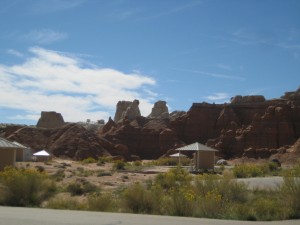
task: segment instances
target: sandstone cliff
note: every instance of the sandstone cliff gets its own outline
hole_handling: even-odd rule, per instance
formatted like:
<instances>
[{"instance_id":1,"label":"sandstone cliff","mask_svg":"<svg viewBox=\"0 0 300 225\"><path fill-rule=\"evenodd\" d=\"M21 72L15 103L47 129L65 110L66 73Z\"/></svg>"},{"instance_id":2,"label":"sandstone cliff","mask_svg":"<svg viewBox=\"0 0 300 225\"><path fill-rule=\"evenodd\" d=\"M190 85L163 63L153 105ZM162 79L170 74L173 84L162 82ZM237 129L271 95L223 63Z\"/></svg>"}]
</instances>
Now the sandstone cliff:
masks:
<instances>
[{"instance_id":1,"label":"sandstone cliff","mask_svg":"<svg viewBox=\"0 0 300 225\"><path fill-rule=\"evenodd\" d=\"M41 114L41 116L37 123L36 127L49 128L55 128L60 127L64 125L64 120L61 114L53 111L48 112L42 111Z\"/></svg>"},{"instance_id":2,"label":"sandstone cliff","mask_svg":"<svg viewBox=\"0 0 300 225\"><path fill-rule=\"evenodd\" d=\"M139 102L118 102L114 122L111 118L100 130L89 130L77 124L69 124L56 128L37 128L27 127L21 128L17 126L1 128L0 135L27 145L36 150L45 148L51 151L57 156L66 156L76 159L88 157L96 157L107 154L120 156L126 159L140 158L145 159L152 159L157 158L179 145L192 143L197 141L218 149L220 155L226 158L244 156L254 158L267 158L279 155L284 159L282 155L289 154L290 148L300 137L300 89L294 92L288 92L278 99L267 100L262 96L235 96L230 103L222 104L194 103L187 112L178 111L171 113L169 117L160 116L167 112L165 102L161 102L155 105L149 117L141 117L138 107Z\"/></svg>"}]
</instances>

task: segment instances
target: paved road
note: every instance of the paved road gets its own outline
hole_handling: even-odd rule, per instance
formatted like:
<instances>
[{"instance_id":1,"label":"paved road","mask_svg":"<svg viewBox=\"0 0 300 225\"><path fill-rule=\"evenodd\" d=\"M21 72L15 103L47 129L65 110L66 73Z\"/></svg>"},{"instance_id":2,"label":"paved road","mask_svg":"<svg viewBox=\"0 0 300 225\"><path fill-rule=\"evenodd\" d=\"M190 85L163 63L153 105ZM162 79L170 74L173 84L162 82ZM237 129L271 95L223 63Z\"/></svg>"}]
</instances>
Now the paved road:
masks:
<instances>
[{"instance_id":1,"label":"paved road","mask_svg":"<svg viewBox=\"0 0 300 225\"><path fill-rule=\"evenodd\" d=\"M0 225L255 225L261 224L264 225L300 225L300 220L277 221L271 222L256 222L242 221L218 220L197 218L177 217L161 216L141 215L131 214L111 213L93 212L79 211L57 210L45 209L29 208L7 207L0 207Z\"/></svg>"},{"instance_id":2,"label":"paved road","mask_svg":"<svg viewBox=\"0 0 300 225\"><path fill-rule=\"evenodd\" d=\"M283 178L278 176L273 176L275 177L261 177L247 178L237 179L238 182L243 182L247 185L249 189L256 189L254 188L263 189L275 189L279 187L283 182Z\"/></svg>"}]
</instances>

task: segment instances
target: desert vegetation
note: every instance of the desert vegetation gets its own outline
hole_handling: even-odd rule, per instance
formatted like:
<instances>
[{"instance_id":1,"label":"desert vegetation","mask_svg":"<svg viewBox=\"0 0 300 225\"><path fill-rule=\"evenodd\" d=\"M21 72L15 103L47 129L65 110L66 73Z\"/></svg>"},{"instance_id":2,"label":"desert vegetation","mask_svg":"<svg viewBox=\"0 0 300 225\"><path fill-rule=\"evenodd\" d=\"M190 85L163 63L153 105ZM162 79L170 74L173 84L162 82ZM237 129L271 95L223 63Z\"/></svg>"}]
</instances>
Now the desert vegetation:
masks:
<instances>
[{"instance_id":1,"label":"desert vegetation","mask_svg":"<svg viewBox=\"0 0 300 225\"><path fill-rule=\"evenodd\" d=\"M147 176L141 172L146 168L155 165L162 165L162 160L146 163L139 161L129 163L120 160L114 161L105 159L89 160L76 164L72 170L71 165L64 163L57 165L51 162L45 163L44 166L34 167L34 163L22 168L7 168L0 173L0 205L42 207L58 209L83 210L134 213L180 216L243 220L279 220L300 218L300 163L287 169L281 169L268 163L261 165L245 164L236 166L231 169L223 169L214 174L203 174L195 175L191 174L185 169L175 166L170 168L165 172L155 174L142 180L139 178ZM246 184L237 181L236 177L269 176L274 174L283 176L284 182L275 189L249 189ZM119 175L120 184L111 188L105 188L93 181L112 177ZM137 177L137 173L127 173L123 171L138 171L141 177ZM50 174L46 166L57 169ZM109 187L109 181L106 181L105 185Z\"/></svg>"}]
</instances>

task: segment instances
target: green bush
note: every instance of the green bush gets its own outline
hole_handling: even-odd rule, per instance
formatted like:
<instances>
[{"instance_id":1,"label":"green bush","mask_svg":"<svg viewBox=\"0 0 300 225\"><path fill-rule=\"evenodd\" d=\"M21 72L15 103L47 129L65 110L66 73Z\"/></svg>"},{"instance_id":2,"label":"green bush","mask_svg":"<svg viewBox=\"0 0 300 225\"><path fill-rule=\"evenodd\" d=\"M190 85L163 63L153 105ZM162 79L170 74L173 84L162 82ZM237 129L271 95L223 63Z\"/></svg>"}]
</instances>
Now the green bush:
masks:
<instances>
[{"instance_id":1,"label":"green bush","mask_svg":"<svg viewBox=\"0 0 300 225\"><path fill-rule=\"evenodd\" d=\"M175 157L163 157L165 158L161 158L152 162L154 165L161 166L175 166L179 165L179 159ZM183 166L187 166L191 164L191 159L190 159L186 157L181 157L180 160L180 164Z\"/></svg>"},{"instance_id":2,"label":"green bush","mask_svg":"<svg viewBox=\"0 0 300 225\"><path fill-rule=\"evenodd\" d=\"M59 209L78 210L85 210L88 208L87 204L83 202L76 198L68 196L56 196L48 200L45 206L46 208Z\"/></svg>"},{"instance_id":3,"label":"green bush","mask_svg":"<svg viewBox=\"0 0 300 225\"><path fill-rule=\"evenodd\" d=\"M78 167L74 173L73 171L73 174L81 177L88 177L94 174L94 171L92 170L86 170L82 167Z\"/></svg>"},{"instance_id":4,"label":"green bush","mask_svg":"<svg viewBox=\"0 0 300 225\"><path fill-rule=\"evenodd\" d=\"M85 164L97 163L97 160L91 157L89 157L87 158L82 160L82 163Z\"/></svg>"},{"instance_id":5,"label":"green bush","mask_svg":"<svg viewBox=\"0 0 300 225\"><path fill-rule=\"evenodd\" d=\"M168 171L169 172L162 174L164 173L158 174L155 178L155 184L159 185L164 189L178 188L182 186L189 186L191 182L192 178L192 176L184 169L177 167L178 168L173 168Z\"/></svg>"},{"instance_id":6,"label":"green bush","mask_svg":"<svg viewBox=\"0 0 300 225\"><path fill-rule=\"evenodd\" d=\"M63 180L65 177L65 170L63 169L59 169L50 177L53 179L58 182Z\"/></svg>"},{"instance_id":7,"label":"green bush","mask_svg":"<svg viewBox=\"0 0 300 225\"><path fill-rule=\"evenodd\" d=\"M24 169L6 168L4 171L0 172L0 184L2 188L0 189L1 193L0 203L5 205L16 206L38 206L43 201L52 195L56 191L56 187L54 182L49 179L47 175L43 172L39 172L34 169Z\"/></svg>"},{"instance_id":8,"label":"green bush","mask_svg":"<svg viewBox=\"0 0 300 225\"><path fill-rule=\"evenodd\" d=\"M289 208L291 212L289 217L292 219L299 219L300 217L300 177L290 176L285 176L283 185L281 187L280 191L282 202L282 207Z\"/></svg>"},{"instance_id":9,"label":"green bush","mask_svg":"<svg viewBox=\"0 0 300 225\"><path fill-rule=\"evenodd\" d=\"M263 176L265 173L265 168L264 168L261 166L254 165L250 164L240 164L242 165L238 165L233 168L233 172L235 176L235 177L240 178L256 177Z\"/></svg>"},{"instance_id":10,"label":"green bush","mask_svg":"<svg viewBox=\"0 0 300 225\"><path fill-rule=\"evenodd\" d=\"M113 195L112 194L108 192L109 193L99 194L94 194L88 197L88 209L94 211L98 211L109 212L116 211L116 202Z\"/></svg>"},{"instance_id":11,"label":"green bush","mask_svg":"<svg viewBox=\"0 0 300 225\"><path fill-rule=\"evenodd\" d=\"M98 187L95 185L85 180L78 180L74 182L68 184L67 189L67 190L70 194L74 196L77 195L81 195L85 194L99 191Z\"/></svg>"},{"instance_id":12,"label":"green bush","mask_svg":"<svg viewBox=\"0 0 300 225\"><path fill-rule=\"evenodd\" d=\"M125 170L125 166L127 164L122 160L116 160L113 165L113 169L118 170Z\"/></svg>"},{"instance_id":13,"label":"green bush","mask_svg":"<svg viewBox=\"0 0 300 225\"><path fill-rule=\"evenodd\" d=\"M125 212L142 213L146 213L150 214L154 211L155 205L150 191L145 188L144 186L139 183L135 183L131 185L126 189L125 190L122 195L122 199L123 207Z\"/></svg>"},{"instance_id":14,"label":"green bush","mask_svg":"<svg viewBox=\"0 0 300 225\"><path fill-rule=\"evenodd\" d=\"M112 176L112 173L108 171L100 170L98 171L97 172L97 177L108 176Z\"/></svg>"}]
</instances>

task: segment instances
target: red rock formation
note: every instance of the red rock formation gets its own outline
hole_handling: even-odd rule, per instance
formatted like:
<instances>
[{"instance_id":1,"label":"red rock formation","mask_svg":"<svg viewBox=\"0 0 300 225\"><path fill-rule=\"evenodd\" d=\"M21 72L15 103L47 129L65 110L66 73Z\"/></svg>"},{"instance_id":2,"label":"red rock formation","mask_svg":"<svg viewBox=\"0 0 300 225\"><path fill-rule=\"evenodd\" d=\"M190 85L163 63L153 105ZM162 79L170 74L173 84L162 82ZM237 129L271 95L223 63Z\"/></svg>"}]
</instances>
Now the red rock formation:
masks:
<instances>
[{"instance_id":1,"label":"red rock formation","mask_svg":"<svg viewBox=\"0 0 300 225\"><path fill-rule=\"evenodd\" d=\"M1 129L0 135L9 134L9 139L17 141L37 150L45 148L52 151L57 156L62 155L77 159L88 157L96 157L106 154L116 155L126 159L138 158L145 159L153 159L164 155L169 149L173 149L179 144L188 144L198 141L220 150L219 154L227 158L239 156L244 156L258 158L265 158L273 155L288 153L289 146L293 145L300 136L300 88L295 92L288 92L280 99L266 100L261 96L236 96L230 104L223 104L194 103L188 112L181 112L167 119L156 119L137 116L131 118L125 117L117 124L111 119L102 127L101 131L96 134L79 125L69 124L59 128L51 129L26 127L15 131L15 128L7 128L7 131Z\"/></svg>"},{"instance_id":2,"label":"red rock formation","mask_svg":"<svg viewBox=\"0 0 300 225\"><path fill-rule=\"evenodd\" d=\"M129 155L136 155L143 159L152 159L160 157L163 154L170 148L172 148L176 142L177 136L175 132L168 128L169 120L161 119L148 119L144 117L138 117L133 122L125 121L120 124L118 128L109 130L109 131L102 135L102 137L112 142L120 144L127 146Z\"/></svg>"},{"instance_id":3,"label":"red rock formation","mask_svg":"<svg viewBox=\"0 0 300 225\"><path fill-rule=\"evenodd\" d=\"M36 127L47 128L55 128L60 127L64 125L64 120L61 114L53 111L49 112L42 111L41 114L41 116L37 123Z\"/></svg>"},{"instance_id":4,"label":"red rock formation","mask_svg":"<svg viewBox=\"0 0 300 225\"><path fill-rule=\"evenodd\" d=\"M89 157L98 157L108 153L102 146L104 145L102 140L95 134L89 131L82 126L77 124L68 124L60 128L51 129L26 127L20 129L9 136L8 135L8 139L16 141L30 147L35 151L43 149L47 150L54 154L54 156L66 156L75 159L81 159Z\"/></svg>"}]
</instances>

